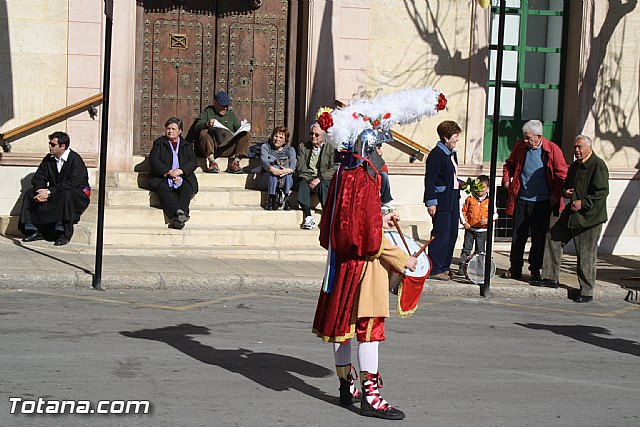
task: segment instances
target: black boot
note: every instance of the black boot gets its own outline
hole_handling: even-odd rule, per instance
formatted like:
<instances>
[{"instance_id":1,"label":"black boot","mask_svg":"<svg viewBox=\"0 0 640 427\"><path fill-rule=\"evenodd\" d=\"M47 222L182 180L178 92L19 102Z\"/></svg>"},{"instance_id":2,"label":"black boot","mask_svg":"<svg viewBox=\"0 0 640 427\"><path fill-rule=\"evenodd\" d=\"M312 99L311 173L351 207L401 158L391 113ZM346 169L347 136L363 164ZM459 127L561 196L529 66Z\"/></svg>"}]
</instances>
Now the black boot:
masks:
<instances>
[{"instance_id":1,"label":"black boot","mask_svg":"<svg viewBox=\"0 0 640 427\"><path fill-rule=\"evenodd\" d=\"M357 380L357 375L352 364L341 366L336 364L336 369L339 379L340 384L339 389L340 396L339 403L342 406L348 406L353 405L354 400L360 398L361 393L354 384L355 380Z\"/></svg>"},{"instance_id":2,"label":"black boot","mask_svg":"<svg viewBox=\"0 0 640 427\"><path fill-rule=\"evenodd\" d=\"M289 199L289 195L286 195L284 198L284 205L283 210L286 211L290 211L291 209L291 207Z\"/></svg>"},{"instance_id":3,"label":"black boot","mask_svg":"<svg viewBox=\"0 0 640 427\"><path fill-rule=\"evenodd\" d=\"M362 390L362 398L361 402L360 415L364 416L373 417L390 420L401 420L405 418L405 414L401 411L393 407L381 397L379 390L383 386L382 379L378 373L374 374L366 372L361 372ZM366 399L369 397L373 399L371 403Z\"/></svg>"},{"instance_id":4,"label":"black boot","mask_svg":"<svg viewBox=\"0 0 640 427\"><path fill-rule=\"evenodd\" d=\"M266 206L266 210L277 210L277 205L276 196L274 195L269 195L267 201Z\"/></svg>"}]
</instances>

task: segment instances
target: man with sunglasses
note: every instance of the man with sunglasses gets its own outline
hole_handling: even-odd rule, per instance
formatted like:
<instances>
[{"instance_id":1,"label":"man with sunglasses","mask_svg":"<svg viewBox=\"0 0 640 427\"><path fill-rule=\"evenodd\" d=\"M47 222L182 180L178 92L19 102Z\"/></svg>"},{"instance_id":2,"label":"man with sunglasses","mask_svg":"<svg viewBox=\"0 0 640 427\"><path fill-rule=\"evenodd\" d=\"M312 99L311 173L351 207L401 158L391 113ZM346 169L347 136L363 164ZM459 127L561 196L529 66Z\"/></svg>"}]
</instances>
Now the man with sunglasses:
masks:
<instances>
[{"instance_id":1,"label":"man with sunglasses","mask_svg":"<svg viewBox=\"0 0 640 427\"><path fill-rule=\"evenodd\" d=\"M321 129L319 123L314 123L310 128L310 140L299 145L296 167L296 174L298 181L298 202L303 212L303 221L301 228L310 230L315 228L316 224L311 212L311 194L316 193L321 204L324 207L329 188L329 185L332 177L339 167L339 163L335 162L335 150L330 144L325 144L324 137L325 132Z\"/></svg>"},{"instance_id":2,"label":"man with sunglasses","mask_svg":"<svg viewBox=\"0 0 640 427\"><path fill-rule=\"evenodd\" d=\"M66 133L58 131L49 136L49 154L45 156L31 180L32 188L28 189L24 194L19 224L19 228L25 237L22 242L31 242L50 237L55 240L55 246L66 245L71 240L74 230L74 226L79 220L81 215L89 204L91 188L89 184L87 167L79 154L69 148L70 138Z\"/></svg>"}]
</instances>

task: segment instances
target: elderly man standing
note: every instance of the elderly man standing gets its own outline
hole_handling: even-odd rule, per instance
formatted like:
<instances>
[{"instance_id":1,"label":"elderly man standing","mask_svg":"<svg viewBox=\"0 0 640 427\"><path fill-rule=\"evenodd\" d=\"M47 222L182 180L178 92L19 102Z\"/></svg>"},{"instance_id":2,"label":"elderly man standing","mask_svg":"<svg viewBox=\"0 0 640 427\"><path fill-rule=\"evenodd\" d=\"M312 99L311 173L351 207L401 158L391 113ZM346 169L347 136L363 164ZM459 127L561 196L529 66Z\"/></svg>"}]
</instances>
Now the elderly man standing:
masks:
<instances>
[{"instance_id":1,"label":"elderly man standing","mask_svg":"<svg viewBox=\"0 0 640 427\"><path fill-rule=\"evenodd\" d=\"M567 166L560 147L542 136L542 123L536 119L525 123L522 129L524 138L516 143L503 168L502 186L508 191L506 214L513 217L513 232L510 256L510 267L501 277L505 278L522 279L524 250L529 234L531 235L531 245L528 262L532 281L538 281L542 279L540 272L543 260L545 236L549 229L551 213L558 214L562 207L561 192L567 173Z\"/></svg>"},{"instance_id":2,"label":"elderly man standing","mask_svg":"<svg viewBox=\"0 0 640 427\"><path fill-rule=\"evenodd\" d=\"M606 199L609 193L608 169L604 161L593 153L591 138L580 134L574 141L574 149L575 161L569 168L562 195L571 201L558 220L551 228L547 236L543 268L544 279L531 284L538 286L557 288L563 247L573 238L577 256L577 271L581 294L572 300L583 304L592 301L596 276L597 254L597 244L603 225L607 220Z\"/></svg>"},{"instance_id":3,"label":"elderly man standing","mask_svg":"<svg viewBox=\"0 0 640 427\"><path fill-rule=\"evenodd\" d=\"M66 133L58 131L49 135L49 147L50 153L43 158L31 181L32 186L24 195L19 224L20 231L26 235L23 242L31 242L44 239L43 232L46 236L50 231L55 231L56 235L55 242L56 246L66 245L72 238L75 224L79 221L81 215L89 205L91 188L89 185L87 168L81 156L70 149L70 138Z\"/></svg>"},{"instance_id":4,"label":"elderly man standing","mask_svg":"<svg viewBox=\"0 0 640 427\"><path fill-rule=\"evenodd\" d=\"M303 211L303 221L301 228L310 230L315 228L315 221L311 213L311 193L314 192L317 194L321 204L324 207L329 188L330 181L340 164L335 161L335 150L330 144L326 144L324 140L325 133L316 122L310 127L310 140L299 145L296 166L296 173L298 180L298 194L297 199Z\"/></svg>"}]
</instances>

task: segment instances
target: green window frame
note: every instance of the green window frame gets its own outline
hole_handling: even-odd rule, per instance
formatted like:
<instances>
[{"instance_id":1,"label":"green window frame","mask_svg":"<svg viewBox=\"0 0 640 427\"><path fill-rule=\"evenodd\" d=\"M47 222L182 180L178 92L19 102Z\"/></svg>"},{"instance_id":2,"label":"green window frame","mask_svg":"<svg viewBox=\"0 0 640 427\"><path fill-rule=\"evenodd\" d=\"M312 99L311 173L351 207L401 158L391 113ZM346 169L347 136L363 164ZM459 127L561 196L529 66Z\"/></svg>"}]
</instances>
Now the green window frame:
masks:
<instances>
[{"instance_id":1,"label":"green window frame","mask_svg":"<svg viewBox=\"0 0 640 427\"><path fill-rule=\"evenodd\" d=\"M515 97L513 115L505 116L500 115L499 126L498 150L497 157L499 163L507 158L516 142L522 138L521 127L527 121L533 119L541 120L543 127L543 136L559 144L562 140L562 109L564 98L563 93L566 59L564 53L567 43L569 0L562 0L562 10L545 10L541 8L550 2L542 0L520 0L520 7L506 7L506 15L519 16L518 45L504 45L505 56L508 52L515 52L517 56L517 73L514 81L505 81L503 69L502 90L503 94L511 88L515 89ZM534 20L539 17L547 17L547 25L552 21L548 17L561 17L562 26L561 35L561 42L559 47L536 46L528 43L530 20ZM541 55L545 55L545 62L550 55L544 54L554 54L558 56L559 68L557 83L527 81L527 61L533 61ZM556 91L557 101L556 109L555 120L545 119L528 113L523 102L530 96L537 95L540 100L549 95L551 91ZM493 124L493 102L488 95L487 100L488 104L485 113L485 119L483 157L486 162L490 159ZM490 75L487 84L487 94L495 86L495 82ZM496 16L500 13L496 2L492 1L492 16ZM497 44L489 44L490 52L497 52L498 48Z\"/></svg>"}]
</instances>

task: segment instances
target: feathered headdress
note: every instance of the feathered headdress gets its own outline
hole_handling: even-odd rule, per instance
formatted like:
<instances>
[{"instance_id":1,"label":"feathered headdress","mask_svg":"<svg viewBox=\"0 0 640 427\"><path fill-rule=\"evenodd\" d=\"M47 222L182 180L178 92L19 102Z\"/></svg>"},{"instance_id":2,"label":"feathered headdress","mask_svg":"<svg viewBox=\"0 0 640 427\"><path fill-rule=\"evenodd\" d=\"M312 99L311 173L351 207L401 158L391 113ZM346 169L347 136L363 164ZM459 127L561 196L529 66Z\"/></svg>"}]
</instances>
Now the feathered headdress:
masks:
<instances>
[{"instance_id":1,"label":"feathered headdress","mask_svg":"<svg viewBox=\"0 0 640 427\"><path fill-rule=\"evenodd\" d=\"M336 147L344 146L349 147L365 129L372 129L380 134L384 134L396 124L403 125L413 123L424 117L429 117L434 115L445 108L447 101L443 93L430 87L426 87L418 89L409 89L371 99L364 98L353 100L345 108L334 110L324 107L319 110L316 117L321 128L327 132L328 140Z\"/></svg>"}]
</instances>

